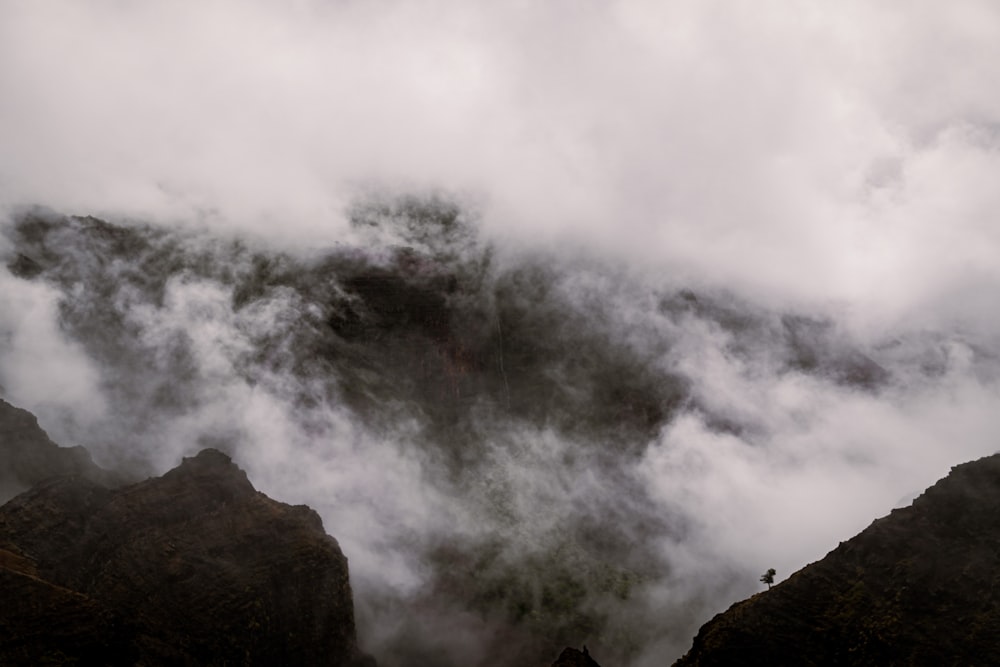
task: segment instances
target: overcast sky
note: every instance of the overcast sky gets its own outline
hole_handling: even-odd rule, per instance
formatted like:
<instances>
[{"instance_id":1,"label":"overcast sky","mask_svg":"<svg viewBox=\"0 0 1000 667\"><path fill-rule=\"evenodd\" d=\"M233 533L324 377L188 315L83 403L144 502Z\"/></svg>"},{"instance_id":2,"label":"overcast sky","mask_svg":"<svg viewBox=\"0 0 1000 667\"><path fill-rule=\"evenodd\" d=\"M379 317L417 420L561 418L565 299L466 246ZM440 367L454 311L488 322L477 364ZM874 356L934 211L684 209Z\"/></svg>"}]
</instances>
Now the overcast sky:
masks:
<instances>
[{"instance_id":1,"label":"overcast sky","mask_svg":"<svg viewBox=\"0 0 1000 667\"><path fill-rule=\"evenodd\" d=\"M639 469L653 499L668 506L694 503L705 518L704 544L687 545L681 571L710 578L715 555L736 553L784 575L847 538L907 494L918 492L958 462L995 451L1000 272L1000 6L990 0L867 2L568 1L538 2L263 0L131 3L118 0L0 0L0 205L5 213L36 203L59 211L242 234L290 249L333 245L348 238L345 210L367 191L445 192L474 210L485 237L510 250L585 251L633 268L637 282L723 290L760 308L833 317L842 334L861 346L913 339L882 360L895 373L892 388L876 396L726 357L722 333L695 322L676 332L676 360L706 405L762 424L767 446L753 447L686 414L650 442ZM106 407L94 399L101 372L57 323L59 293L0 274L0 386L27 408L72 407L76 420L101 419ZM244 464L265 473L308 437L286 408L229 377L223 352L244 326L226 309L231 295L219 286L172 285L173 300L135 320L150 336L175 326L206 342L203 363L227 383L217 402L179 429L189 435L218 415L247 414L254 427L269 429ZM422 486L420 464L386 445L335 470L320 456L307 471L280 470L256 482L319 506L328 522L343 509L323 506L323 494L334 485L348 495L382 473L395 479L401 492L370 511L400 523L430 522L446 501ZM639 310L644 297L583 276L634 347L652 346L666 324ZM910 380L927 349L945 358L937 380ZM345 546L367 554L365 527L344 526ZM839 508L817 523L806 516L818 506ZM348 441L355 426L345 420L335 426Z\"/></svg>"},{"instance_id":2,"label":"overcast sky","mask_svg":"<svg viewBox=\"0 0 1000 667\"><path fill-rule=\"evenodd\" d=\"M343 206L360 187L444 188L476 199L497 234L569 235L694 272L791 298L818 298L863 303L884 319L974 301L979 312L996 299L1000 226L995 223L1000 113L1000 10L990 1L841 3L611 2L341 2L337 1L85 2L43 0L0 4L0 198L7 204L44 202L57 209L203 221L311 241L336 239Z\"/></svg>"}]
</instances>

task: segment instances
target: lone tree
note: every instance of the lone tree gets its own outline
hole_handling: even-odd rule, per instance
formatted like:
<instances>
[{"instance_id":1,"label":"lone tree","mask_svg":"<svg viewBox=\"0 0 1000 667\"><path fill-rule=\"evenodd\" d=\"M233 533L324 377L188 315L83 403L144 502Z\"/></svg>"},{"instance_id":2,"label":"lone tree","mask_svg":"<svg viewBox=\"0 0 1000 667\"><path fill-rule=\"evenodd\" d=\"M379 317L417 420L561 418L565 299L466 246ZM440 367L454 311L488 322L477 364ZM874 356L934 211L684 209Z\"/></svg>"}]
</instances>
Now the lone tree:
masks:
<instances>
[{"instance_id":1,"label":"lone tree","mask_svg":"<svg viewBox=\"0 0 1000 667\"><path fill-rule=\"evenodd\" d=\"M768 585L768 590L774 582L774 578L776 574L776 570L774 568L770 568L760 577L760 581Z\"/></svg>"}]
</instances>

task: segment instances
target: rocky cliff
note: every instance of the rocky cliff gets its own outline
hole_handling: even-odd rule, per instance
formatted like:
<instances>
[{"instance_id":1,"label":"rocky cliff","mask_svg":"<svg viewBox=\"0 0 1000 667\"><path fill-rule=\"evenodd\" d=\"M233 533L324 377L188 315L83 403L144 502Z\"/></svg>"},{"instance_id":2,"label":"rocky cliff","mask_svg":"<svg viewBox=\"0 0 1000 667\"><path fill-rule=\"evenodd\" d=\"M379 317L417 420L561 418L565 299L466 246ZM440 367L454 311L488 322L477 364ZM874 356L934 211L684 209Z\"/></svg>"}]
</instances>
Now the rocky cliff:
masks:
<instances>
[{"instance_id":1,"label":"rocky cliff","mask_svg":"<svg viewBox=\"0 0 1000 667\"><path fill-rule=\"evenodd\" d=\"M40 427L35 416L0 399L0 503L4 502L41 481L52 476L73 474L78 475L104 486L113 486L125 483L127 479L124 475L102 469L93 462L88 451L82 447L61 447L54 443Z\"/></svg>"},{"instance_id":2,"label":"rocky cliff","mask_svg":"<svg viewBox=\"0 0 1000 667\"><path fill-rule=\"evenodd\" d=\"M0 507L0 583L5 597L0 609L0 665L70 664L134 665L372 665L356 646L353 604L346 560L335 539L325 533L319 516L307 507L281 504L256 491L245 475L225 454L209 448L159 478L111 490L88 476L86 464L72 474L47 478ZM31 420L23 419L21 432L31 434Z\"/></svg>"},{"instance_id":3,"label":"rocky cliff","mask_svg":"<svg viewBox=\"0 0 1000 667\"><path fill-rule=\"evenodd\" d=\"M1000 454L955 467L948 476L931 487L909 507L893 511L819 561L808 566L774 588L736 604L701 628L689 653L674 664L678 667L729 665L1000 665L1000 545Z\"/></svg>"}]
</instances>

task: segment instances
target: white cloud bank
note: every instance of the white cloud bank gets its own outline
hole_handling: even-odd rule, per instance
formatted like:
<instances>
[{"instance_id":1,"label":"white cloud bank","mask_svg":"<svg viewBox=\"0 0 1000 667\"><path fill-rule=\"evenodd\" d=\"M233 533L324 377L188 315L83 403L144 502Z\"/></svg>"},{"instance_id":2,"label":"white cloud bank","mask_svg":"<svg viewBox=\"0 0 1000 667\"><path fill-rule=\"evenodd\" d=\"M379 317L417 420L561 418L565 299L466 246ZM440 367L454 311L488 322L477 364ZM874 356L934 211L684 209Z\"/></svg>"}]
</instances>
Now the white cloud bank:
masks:
<instances>
[{"instance_id":1,"label":"white cloud bank","mask_svg":"<svg viewBox=\"0 0 1000 667\"><path fill-rule=\"evenodd\" d=\"M1000 264L995 176L1000 166L1000 11L990 2L807 3L599 2L528 3L271 1L186 3L67 2L42 0L0 6L0 196L6 204L43 203L65 210L206 222L251 229L305 244L330 241L343 232L341 211L357 189L373 184L405 188L441 187L483 200L486 220L498 235L580 238L714 280L796 299L832 299L861 305L888 321L928 306L953 306L956 295L972 295L983 304L994 297Z\"/></svg>"},{"instance_id":2,"label":"white cloud bank","mask_svg":"<svg viewBox=\"0 0 1000 667\"><path fill-rule=\"evenodd\" d=\"M330 245L347 234L343 208L364 188L444 189L478 203L487 233L514 247L569 243L625 260L676 285L719 286L763 304L832 312L852 335L886 344L898 332L927 335L945 358L938 380L906 378L908 339L881 352L899 382L875 396L732 358L718 332L687 330L672 362L696 379L699 399L725 415L760 423L767 442L711 430L693 414L667 426L636 467L658 502L692 508L704 519L691 541L670 547L680 576L698 577L704 567L776 566L784 576L959 462L995 450L997 369L970 366L969 359L996 359L1000 286L1000 7L986 0L827 4L775 2L378 2L270 1L146 2L42 0L0 3L0 206L43 204L62 211L234 230L299 248ZM449 520L445 500L423 484L424 462L361 433L336 411L320 426L334 453L316 448L277 385L252 389L233 378L231 363L261 313L232 314L219 286L175 283L163 308L130 311L142 335L190 335L200 371L216 392L200 412L178 422L165 436L196 435L236 415L255 482L284 499L311 503L341 527L346 547L374 559L351 567L402 588L413 586L412 563L380 561L379 539ZM56 294L0 272L0 374L10 395L34 410L71 406L78 420L102 416L94 367L58 330ZM644 302L586 275L596 286L573 286L624 324L614 334L654 338L662 325ZM528 503L550 479L513 466ZM353 439L368 439L366 457L352 452ZM170 464L177 452L165 443L161 463ZM377 485L388 476L396 484L394 496ZM399 522L372 530L367 520Z\"/></svg>"}]
</instances>

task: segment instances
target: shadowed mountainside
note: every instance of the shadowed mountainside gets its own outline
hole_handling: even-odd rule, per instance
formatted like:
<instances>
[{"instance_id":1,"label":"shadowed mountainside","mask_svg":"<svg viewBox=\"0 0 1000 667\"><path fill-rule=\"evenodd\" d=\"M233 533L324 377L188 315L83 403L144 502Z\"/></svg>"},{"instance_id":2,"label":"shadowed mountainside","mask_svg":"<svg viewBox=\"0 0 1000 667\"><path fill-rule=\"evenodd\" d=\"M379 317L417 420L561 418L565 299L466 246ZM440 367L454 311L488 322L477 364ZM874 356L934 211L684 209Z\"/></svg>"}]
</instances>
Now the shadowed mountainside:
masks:
<instances>
[{"instance_id":1,"label":"shadowed mountainside","mask_svg":"<svg viewBox=\"0 0 1000 667\"><path fill-rule=\"evenodd\" d=\"M366 645L379 646L379 656L403 667L478 663L491 667L522 664L587 641L607 662L632 662L668 635L677 654L718 599L733 599L746 575L742 559L719 567L713 577L693 577L682 570L699 561L700 507L681 503L672 465L655 478L649 472L691 425L695 437L747 445L740 452L764 451L788 428L797 440L800 426L768 413L768 397L804 388L840 403L892 394L902 381L932 382L951 367L947 351L936 338L862 342L822 313L778 311L705 286L689 289L667 274L648 275L590 257L510 248L483 236L473 213L441 196L372 197L348 211L350 226L339 242L320 250L282 249L254 239L130 222L124 225L37 209L20 212L5 229L4 260L12 278L50 297L59 330L95 369L95 394L115 410L96 428L69 419L74 439L87 443L97 460L161 471L177 441L219 445L246 461L270 446L256 419L264 407L281 418L281 445L313 466L310 502L328 516L321 499L345 493L374 530L339 538L400 566L391 582L377 566L355 575L365 601L356 611ZM399 460L402 469L360 466L377 481L352 489L339 464L346 461ZM412 506L419 528L399 519ZM341 480L339 488L318 483L323 476ZM805 415L810 429L823 415Z\"/></svg>"},{"instance_id":2,"label":"shadowed mountainside","mask_svg":"<svg viewBox=\"0 0 1000 667\"><path fill-rule=\"evenodd\" d=\"M674 664L678 667L706 667L728 665L1000 665L1000 636L995 631L1000 623L1000 454L958 466L914 501L910 507L894 510L817 562L807 566L770 590L738 603L703 626L688 654Z\"/></svg>"},{"instance_id":3,"label":"shadowed mountainside","mask_svg":"<svg viewBox=\"0 0 1000 667\"><path fill-rule=\"evenodd\" d=\"M950 369L948 348L933 337L860 344L829 319L809 314L772 311L717 291L694 291L639 278L581 257L560 259L494 250L459 207L436 197L414 197L363 204L350 214L357 237L315 253L284 252L239 239L32 210L11 221L4 260L14 279L33 283L52 297L60 331L95 365L101 399L116 407L107 424L80 436L98 457L141 469L172 446L165 435L180 421L189 429L185 439L235 448L262 436L247 408L249 394L288 419L288 432L315 465L345 442L336 424L350 423L360 455L387 453L419 462L419 485L454 512L454 521L428 522L429 529L380 533L369 547L400 554L419 575L419 585L401 592L370 573L358 623L386 662L404 666L475 664L491 667L526 664L586 640L609 663L627 664L669 635L679 651L699 618L745 574L738 565L678 586L689 538L698 536L698 507L680 504L647 475L651 455L666 449L665 432L682 419L694 420L707 434L765 449L773 436L761 403L742 394L752 387L800 383L835 399L891 393L899 377L932 381ZM95 483L76 493L102 498L111 484L81 450L56 448L33 421L14 411L12 419L35 447L13 446L12 478L0 480L13 493L42 480L31 460L43 452L60 472L80 474ZM369 525L392 524L398 515L392 503L374 513ZM93 610L81 613L96 623L105 617ZM970 346L970 364L982 361ZM6 560L23 563L15 549Z\"/></svg>"},{"instance_id":4,"label":"shadowed mountainside","mask_svg":"<svg viewBox=\"0 0 1000 667\"><path fill-rule=\"evenodd\" d=\"M373 665L356 646L352 596L346 561L335 539L325 534L319 517L309 507L280 504L255 491L244 473L225 454L208 448L162 476L112 491L80 475L51 477L0 507L0 576L5 598L0 613L0 663L7 665L63 664L254 665Z\"/></svg>"},{"instance_id":5,"label":"shadowed mountainside","mask_svg":"<svg viewBox=\"0 0 1000 667\"><path fill-rule=\"evenodd\" d=\"M198 402L203 379L190 334L179 330L138 336L149 324L136 315L171 309L186 286L218 288L253 346L235 360L234 369L246 382L263 383L272 372L286 373L302 386L296 398L303 406L340 401L374 427L383 428L387 420L417 418L424 429L420 445L432 449L456 472L481 463L481 451L471 443L493 422L514 420L552 430L588 449L608 449L633 458L680 411L697 411L722 430L742 430L756 425L730 423L701 400L672 355L688 324L696 321L733 337L727 352L737 359L767 358L777 373L804 373L863 391L876 392L890 380L890 373L837 332L833 322L803 314L776 314L718 295L650 288L581 259L558 267L546 256L503 257L478 235L476 224L459 206L438 197L404 197L360 204L351 211L351 226L368 245L340 245L306 256L251 246L245 240L177 232L150 226L119 226L91 217L65 216L39 209L21 215L7 235L14 247L6 266L19 278L47 283L67 295L60 303L60 326L86 349L115 384L106 390L131 406L137 431L155 415L185 414ZM648 310L623 325L620 300ZM135 367L156 369L158 381L136 377ZM267 328L252 318L267 315Z\"/></svg>"},{"instance_id":6,"label":"shadowed mountainside","mask_svg":"<svg viewBox=\"0 0 1000 667\"><path fill-rule=\"evenodd\" d=\"M117 486L128 480L123 474L102 469L93 462L88 451L80 446L66 448L56 445L41 428L35 416L0 399L0 504L49 477L60 475L78 475L102 486Z\"/></svg>"}]
</instances>

